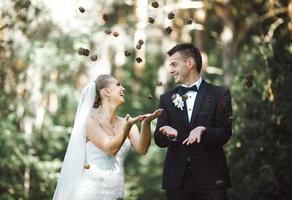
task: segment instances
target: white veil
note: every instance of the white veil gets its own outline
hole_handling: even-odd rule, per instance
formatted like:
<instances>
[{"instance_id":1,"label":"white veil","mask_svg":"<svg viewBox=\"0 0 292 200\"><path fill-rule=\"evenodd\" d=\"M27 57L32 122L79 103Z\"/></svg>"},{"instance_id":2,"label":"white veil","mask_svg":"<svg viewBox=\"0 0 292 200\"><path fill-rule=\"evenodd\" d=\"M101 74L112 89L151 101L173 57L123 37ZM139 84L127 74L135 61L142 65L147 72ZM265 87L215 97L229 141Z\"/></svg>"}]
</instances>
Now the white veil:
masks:
<instances>
[{"instance_id":1,"label":"white veil","mask_svg":"<svg viewBox=\"0 0 292 200\"><path fill-rule=\"evenodd\" d=\"M56 189L54 195L53 200L70 200L74 199L75 193L77 190L78 181L83 173L86 156L86 133L85 135L86 127L86 120L90 113L93 108L94 103L96 94L96 86L95 82L91 82L85 86L82 91L77 110L72 131L67 149L58 181Z\"/></svg>"}]
</instances>

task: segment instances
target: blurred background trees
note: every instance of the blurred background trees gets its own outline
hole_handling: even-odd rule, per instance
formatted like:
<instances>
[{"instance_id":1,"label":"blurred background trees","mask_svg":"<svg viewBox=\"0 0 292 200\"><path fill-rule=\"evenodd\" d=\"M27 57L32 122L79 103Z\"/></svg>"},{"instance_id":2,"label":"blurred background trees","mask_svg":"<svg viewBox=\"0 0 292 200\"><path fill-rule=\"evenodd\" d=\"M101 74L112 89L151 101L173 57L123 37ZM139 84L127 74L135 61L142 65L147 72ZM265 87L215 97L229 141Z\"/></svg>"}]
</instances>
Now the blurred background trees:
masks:
<instances>
[{"instance_id":1,"label":"blurred background trees","mask_svg":"<svg viewBox=\"0 0 292 200\"><path fill-rule=\"evenodd\" d=\"M122 116L128 113L135 115L151 111L157 107L160 94L174 86L169 75L165 52L178 42L192 42L201 49L204 61L203 68L203 76L210 82L228 87L232 92L234 113L233 120L233 136L225 148L229 163L233 187L229 192L230 198L237 200L255 199L272 200L287 200L292 198L292 160L292 124L292 87L290 83L292 76L291 36L292 30L292 3L288 0L260 0L254 1L226 0L181 1L171 0L158 0L159 8L153 8L150 1L140 0L112 1L77 1L5 0L0 2L0 153L0 199L6 200L23 199L35 200L40 199L51 199L55 188L57 178L66 149L81 88L89 81L95 79L100 73L110 73L121 80L126 89L126 103L119 111ZM152 144L147 155L141 157L131 152L126 161L126 200L164 199L164 192L160 189L162 166L165 151ZM99 56L95 63L88 58L76 54L79 47L88 48ZM105 29L119 33L118 37L104 33ZM135 48L141 38L144 42L140 50ZM173 31L168 34L163 30L169 25ZM174 20L167 17L171 11L175 14ZM108 14L109 20L104 22L102 14ZM125 49L132 53L128 58L124 54ZM148 16L156 20L153 24L148 22ZM85 8L84 14L78 10L79 5ZM141 63L135 62L137 57L143 59ZM161 86L156 81L162 81Z\"/></svg>"}]
</instances>

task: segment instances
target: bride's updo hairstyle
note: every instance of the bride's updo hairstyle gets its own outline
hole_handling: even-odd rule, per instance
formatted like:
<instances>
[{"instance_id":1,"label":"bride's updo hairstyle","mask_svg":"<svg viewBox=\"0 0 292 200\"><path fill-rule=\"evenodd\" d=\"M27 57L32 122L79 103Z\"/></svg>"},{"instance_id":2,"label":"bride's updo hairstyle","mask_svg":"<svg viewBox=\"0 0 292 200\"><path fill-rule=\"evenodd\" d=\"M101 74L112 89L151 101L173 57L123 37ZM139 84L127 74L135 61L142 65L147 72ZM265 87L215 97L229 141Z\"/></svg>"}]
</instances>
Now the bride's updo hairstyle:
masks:
<instances>
[{"instance_id":1,"label":"bride's updo hairstyle","mask_svg":"<svg viewBox=\"0 0 292 200\"><path fill-rule=\"evenodd\" d=\"M98 108L101 104L101 99L102 101L100 94L100 90L101 90L107 87L112 83L113 79L114 78L110 75L102 74L104 75L99 75L95 81L96 87L96 94L95 101L93 105L94 108Z\"/></svg>"}]
</instances>

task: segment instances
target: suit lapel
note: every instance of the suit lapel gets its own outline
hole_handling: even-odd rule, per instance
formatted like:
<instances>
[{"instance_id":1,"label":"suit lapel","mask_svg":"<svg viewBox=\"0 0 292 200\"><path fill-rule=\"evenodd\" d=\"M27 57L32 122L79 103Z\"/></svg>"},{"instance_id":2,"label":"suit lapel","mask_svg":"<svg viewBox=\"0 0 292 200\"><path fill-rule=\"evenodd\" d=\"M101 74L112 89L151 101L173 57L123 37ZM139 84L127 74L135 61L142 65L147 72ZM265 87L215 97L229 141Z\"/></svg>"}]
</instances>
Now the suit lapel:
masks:
<instances>
[{"instance_id":1,"label":"suit lapel","mask_svg":"<svg viewBox=\"0 0 292 200\"><path fill-rule=\"evenodd\" d=\"M175 112L178 119L183 119L183 122L186 127L187 127L189 122L188 121L187 110L186 101L184 101L184 103L183 110L182 110L178 108L173 104L172 99L171 102L173 106L173 108ZM178 86L171 95L175 94L179 94L180 96L182 95L180 90Z\"/></svg>"},{"instance_id":2,"label":"suit lapel","mask_svg":"<svg viewBox=\"0 0 292 200\"><path fill-rule=\"evenodd\" d=\"M202 102L206 93L207 89L207 83L203 80L202 80L199 90L197 94L193 109L192 115L190 123L191 125L194 122L199 109Z\"/></svg>"}]
</instances>

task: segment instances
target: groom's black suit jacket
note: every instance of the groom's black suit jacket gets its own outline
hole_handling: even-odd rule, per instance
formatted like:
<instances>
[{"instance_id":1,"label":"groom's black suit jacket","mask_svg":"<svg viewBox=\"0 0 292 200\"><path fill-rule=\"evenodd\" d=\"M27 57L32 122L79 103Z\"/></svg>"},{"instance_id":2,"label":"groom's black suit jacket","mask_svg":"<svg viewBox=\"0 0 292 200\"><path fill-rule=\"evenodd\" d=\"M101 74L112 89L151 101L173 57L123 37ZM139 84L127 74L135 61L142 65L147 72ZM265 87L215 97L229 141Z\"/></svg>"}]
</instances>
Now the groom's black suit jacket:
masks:
<instances>
[{"instance_id":1,"label":"groom's black suit jacket","mask_svg":"<svg viewBox=\"0 0 292 200\"><path fill-rule=\"evenodd\" d=\"M232 111L230 94L228 90L208 83L203 80L198 91L193 109L191 123L188 122L186 102L182 110L176 107L171 99L172 95L180 93L180 86L160 96L160 108L164 109L162 115L158 118L157 125L154 135L155 143L161 148L168 147L164 164L163 181L162 188L170 190L179 188L186 170L188 157L189 158L195 183L198 187L207 188L226 188L231 186L225 155L222 147L229 139L232 133L231 127ZM200 143L194 143L188 146L181 144L188 137L191 130L198 126L203 126L208 129L202 134ZM177 141L172 141L159 132L159 128L165 125L171 126L178 131Z\"/></svg>"}]
</instances>

